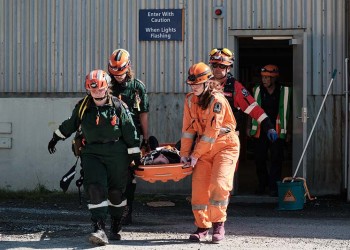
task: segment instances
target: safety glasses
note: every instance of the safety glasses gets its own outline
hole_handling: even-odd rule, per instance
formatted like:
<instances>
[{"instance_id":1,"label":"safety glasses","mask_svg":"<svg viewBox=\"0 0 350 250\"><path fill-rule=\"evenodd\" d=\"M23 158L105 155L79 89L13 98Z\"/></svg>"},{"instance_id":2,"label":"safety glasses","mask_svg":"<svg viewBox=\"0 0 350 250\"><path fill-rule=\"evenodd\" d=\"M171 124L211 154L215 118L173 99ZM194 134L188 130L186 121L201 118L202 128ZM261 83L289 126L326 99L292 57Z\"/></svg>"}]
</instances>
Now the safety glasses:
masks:
<instances>
[{"instance_id":1,"label":"safety glasses","mask_svg":"<svg viewBox=\"0 0 350 250\"><path fill-rule=\"evenodd\" d=\"M275 69L269 70L265 68L261 68L261 72L275 73L279 72L277 71L279 70Z\"/></svg>"},{"instance_id":2,"label":"safety glasses","mask_svg":"<svg viewBox=\"0 0 350 250\"><path fill-rule=\"evenodd\" d=\"M121 71L128 67L130 65L128 64L123 65L125 66L119 67L114 67L110 65L110 68L115 71Z\"/></svg>"},{"instance_id":3,"label":"safety glasses","mask_svg":"<svg viewBox=\"0 0 350 250\"><path fill-rule=\"evenodd\" d=\"M207 70L205 71L200 74L196 75L192 74L188 76L188 81L194 82L192 81L194 81L198 78L209 73L210 71L211 70Z\"/></svg>"},{"instance_id":4,"label":"safety glasses","mask_svg":"<svg viewBox=\"0 0 350 250\"><path fill-rule=\"evenodd\" d=\"M214 68L218 68L219 67L221 69L226 69L227 67L227 65L220 64L216 63L214 63L210 65Z\"/></svg>"},{"instance_id":5,"label":"safety glasses","mask_svg":"<svg viewBox=\"0 0 350 250\"><path fill-rule=\"evenodd\" d=\"M210 56L212 56L219 52L220 52L226 55L227 56L232 57L233 55L233 54L229 49L225 48L215 48L210 52Z\"/></svg>"}]
</instances>

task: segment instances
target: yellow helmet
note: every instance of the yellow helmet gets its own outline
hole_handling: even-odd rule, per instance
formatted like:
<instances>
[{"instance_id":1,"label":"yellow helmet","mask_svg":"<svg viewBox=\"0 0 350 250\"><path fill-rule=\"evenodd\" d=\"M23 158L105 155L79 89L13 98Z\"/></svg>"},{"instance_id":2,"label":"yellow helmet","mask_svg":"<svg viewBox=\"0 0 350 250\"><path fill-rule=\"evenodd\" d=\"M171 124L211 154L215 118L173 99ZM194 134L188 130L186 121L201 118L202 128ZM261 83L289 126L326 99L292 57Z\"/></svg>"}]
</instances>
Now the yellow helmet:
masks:
<instances>
[{"instance_id":1,"label":"yellow helmet","mask_svg":"<svg viewBox=\"0 0 350 250\"><path fill-rule=\"evenodd\" d=\"M230 66L233 64L234 58L234 53L229 50L230 49L224 48L213 48L209 55L210 57L209 63L211 64L215 64L215 63L224 65L229 66Z\"/></svg>"},{"instance_id":2,"label":"yellow helmet","mask_svg":"<svg viewBox=\"0 0 350 250\"><path fill-rule=\"evenodd\" d=\"M275 65L270 64L268 65L267 65L262 68L261 69L261 76L263 76L278 77L279 75L279 70L277 66Z\"/></svg>"},{"instance_id":3,"label":"yellow helmet","mask_svg":"<svg viewBox=\"0 0 350 250\"><path fill-rule=\"evenodd\" d=\"M200 63L194 64L189 68L188 73L187 83L190 84L200 84L205 82L214 76L213 75L211 68L206 64L202 62L198 62Z\"/></svg>"}]
</instances>

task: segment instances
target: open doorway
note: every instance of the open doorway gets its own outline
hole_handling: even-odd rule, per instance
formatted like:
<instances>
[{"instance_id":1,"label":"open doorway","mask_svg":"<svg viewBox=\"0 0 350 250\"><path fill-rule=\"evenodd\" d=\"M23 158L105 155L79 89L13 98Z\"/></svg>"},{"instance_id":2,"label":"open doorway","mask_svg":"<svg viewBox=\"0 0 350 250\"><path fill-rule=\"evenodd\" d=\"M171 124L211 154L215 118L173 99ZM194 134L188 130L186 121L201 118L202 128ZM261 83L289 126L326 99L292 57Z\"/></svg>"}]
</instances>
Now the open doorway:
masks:
<instances>
[{"instance_id":1,"label":"open doorway","mask_svg":"<svg viewBox=\"0 0 350 250\"><path fill-rule=\"evenodd\" d=\"M293 79L293 47L289 45L289 40L254 40L253 37L240 37L237 41L238 55L237 62L239 63L237 79L251 92L253 86L261 82L260 70L265 65L270 64L274 64L279 67L280 75L279 80L281 83L292 87ZM239 195L254 195L256 190L258 181L257 180L253 151L254 141L246 135L246 121L240 131L241 150L240 159L235 186L235 193ZM282 167L282 176L291 176L292 172L292 145L288 144L287 143L285 152L284 163ZM243 120L245 121L247 117Z\"/></svg>"}]
</instances>

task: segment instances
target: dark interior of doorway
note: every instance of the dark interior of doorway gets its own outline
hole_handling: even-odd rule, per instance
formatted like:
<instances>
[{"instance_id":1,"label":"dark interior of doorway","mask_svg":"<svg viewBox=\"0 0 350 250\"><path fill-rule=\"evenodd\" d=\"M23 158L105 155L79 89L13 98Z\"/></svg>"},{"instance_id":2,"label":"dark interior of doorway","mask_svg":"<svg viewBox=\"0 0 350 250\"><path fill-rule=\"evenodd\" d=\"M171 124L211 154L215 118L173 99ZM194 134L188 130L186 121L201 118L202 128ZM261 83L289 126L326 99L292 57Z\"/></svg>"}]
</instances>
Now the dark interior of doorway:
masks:
<instances>
[{"instance_id":1,"label":"dark interior of doorway","mask_svg":"<svg viewBox=\"0 0 350 250\"><path fill-rule=\"evenodd\" d=\"M238 38L238 48L239 48L237 61L239 64L239 72L236 76L241 83L250 91L254 85L260 82L260 71L263 66L269 64L274 64L279 67L280 75L279 81L289 86L292 86L293 78L293 47L289 45L289 40L255 40L251 37ZM246 122L244 122L240 132L241 149L239 166L236 174L235 183L235 195L254 195L256 191L257 181L255 166L254 161L253 148L254 144L252 139L246 136ZM291 176L292 172L292 145L287 144L285 152L285 159L282 168L282 177Z\"/></svg>"}]
</instances>

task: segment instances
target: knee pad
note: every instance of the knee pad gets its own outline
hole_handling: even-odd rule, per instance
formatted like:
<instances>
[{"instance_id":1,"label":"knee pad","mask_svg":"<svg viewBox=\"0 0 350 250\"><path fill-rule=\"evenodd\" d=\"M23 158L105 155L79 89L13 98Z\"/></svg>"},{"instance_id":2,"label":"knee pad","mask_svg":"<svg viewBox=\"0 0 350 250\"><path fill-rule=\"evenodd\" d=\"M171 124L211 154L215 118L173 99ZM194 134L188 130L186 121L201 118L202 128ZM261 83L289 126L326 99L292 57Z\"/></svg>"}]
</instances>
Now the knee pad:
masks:
<instances>
[{"instance_id":1,"label":"knee pad","mask_svg":"<svg viewBox=\"0 0 350 250\"><path fill-rule=\"evenodd\" d=\"M121 206L125 206L122 204L125 200L125 199L121 190L111 189L108 193L108 197L111 204L110 205L118 207Z\"/></svg>"},{"instance_id":2,"label":"knee pad","mask_svg":"<svg viewBox=\"0 0 350 250\"><path fill-rule=\"evenodd\" d=\"M98 184L90 184L88 188L88 192L91 204L99 204L106 200L106 196L102 186Z\"/></svg>"}]
</instances>

